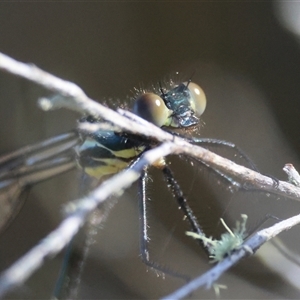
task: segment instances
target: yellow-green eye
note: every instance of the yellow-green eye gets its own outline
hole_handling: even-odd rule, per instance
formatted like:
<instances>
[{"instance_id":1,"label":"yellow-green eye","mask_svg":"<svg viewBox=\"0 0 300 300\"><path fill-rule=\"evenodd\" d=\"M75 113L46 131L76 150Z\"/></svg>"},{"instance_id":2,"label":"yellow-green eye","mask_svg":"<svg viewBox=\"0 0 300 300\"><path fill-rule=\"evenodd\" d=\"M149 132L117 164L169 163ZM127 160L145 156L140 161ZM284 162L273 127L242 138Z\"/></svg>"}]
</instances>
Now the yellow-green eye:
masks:
<instances>
[{"instance_id":1,"label":"yellow-green eye","mask_svg":"<svg viewBox=\"0 0 300 300\"><path fill-rule=\"evenodd\" d=\"M198 117L202 115L205 110L206 106L206 97L204 92L201 87L196 84L192 82L188 83L186 82L183 84L188 85L187 88L189 89L191 97L189 101L190 101L192 107L195 113Z\"/></svg>"},{"instance_id":2,"label":"yellow-green eye","mask_svg":"<svg viewBox=\"0 0 300 300\"><path fill-rule=\"evenodd\" d=\"M167 120L169 116L169 111L161 97L153 93L145 93L138 97L135 101L135 103L133 109L133 113L134 113L144 119L160 127L166 124Z\"/></svg>"}]
</instances>

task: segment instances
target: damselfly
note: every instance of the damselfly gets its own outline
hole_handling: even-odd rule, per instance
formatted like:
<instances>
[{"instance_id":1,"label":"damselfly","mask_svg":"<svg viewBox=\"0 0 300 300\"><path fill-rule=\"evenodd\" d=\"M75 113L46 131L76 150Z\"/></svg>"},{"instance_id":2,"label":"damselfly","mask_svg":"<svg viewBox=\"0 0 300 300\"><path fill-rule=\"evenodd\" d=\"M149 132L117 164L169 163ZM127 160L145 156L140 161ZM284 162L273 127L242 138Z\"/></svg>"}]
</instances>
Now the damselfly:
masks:
<instances>
[{"instance_id":1,"label":"damselfly","mask_svg":"<svg viewBox=\"0 0 300 300\"><path fill-rule=\"evenodd\" d=\"M79 140L76 133L68 133L22 150L1 159L1 197L3 207L8 209L3 216L2 229L16 213L16 209L20 204L19 195L25 187L75 167L75 161L91 176L98 178L115 173L127 167L143 152L156 144L152 140L109 130L100 130L90 134L80 133ZM170 89L165 89L160 86L158 90L159 94L142 93L136 97L133 111L147 120L168 130L173 128L178 129L174 134L183 135L189 129L199 126L200 116L204 111L206 102L204 93L200 87L189 81L178 84L170 83ZM166 160L162 160L156 164L162 171L171 192L189 225L190 230L201 234L203 225L209 219L209 223L219 223L217 219L210 216L206 207L195 213L190 207L188 197L185 197ZM147 197L146 193L147 169L141 176L140 185L141 222L141 255L144 262L149 266L163 272L168 270L162 264L152 261L148 246L150 239L148 235ZM219 140L195 138L189 136L185 138L192 143L199 144L214 148L218 151L228 148L234 158L254 167L246 156L233 144ZM209 181L216 178L215 189L220 189L224 192L224 183L229 183L229 187L233 182L230 178L216 170L212 170L207 166L196 160L191 160L192 165L210 177ZM192 182L191 186L195 187L195 179L182 167L181 173L190 176ZM83 120L94 123L102 121L86 116ZM232 196L230 188L225 189ZM214 233L215 228L207 233ZM202 202L203 196L199 194ZM73 150L74 145L77 155ZM204 218L198 218L199 214ZM226 214L222 212L222 217Z\"/></svg>"}]
</instances>

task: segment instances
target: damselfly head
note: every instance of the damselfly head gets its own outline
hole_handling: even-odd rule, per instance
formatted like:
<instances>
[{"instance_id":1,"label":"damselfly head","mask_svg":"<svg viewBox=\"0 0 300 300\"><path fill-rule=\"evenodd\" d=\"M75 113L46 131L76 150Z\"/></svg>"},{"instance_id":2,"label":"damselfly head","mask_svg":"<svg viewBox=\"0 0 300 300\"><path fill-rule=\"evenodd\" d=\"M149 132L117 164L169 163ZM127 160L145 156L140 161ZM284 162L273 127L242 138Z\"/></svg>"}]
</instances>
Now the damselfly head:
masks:
<instances>
[{"instance_id":1,"label":"damselfly head","mask_svg":"<svg viewBox=\"0 0 300 300\"><path fill-rule=\"evenodd\" d=\"M144 93L136 98L133 108L134 113L148 121L151 122L160 127L164 126L176 128L186 128L200 124L199 123L199 118L204 112L206 105L206 97L204 91L195 83L188 81L175 86L171 89L165 92L161 87L161 93L160 95L153 93Z\"/></svg>"}]
</instances>

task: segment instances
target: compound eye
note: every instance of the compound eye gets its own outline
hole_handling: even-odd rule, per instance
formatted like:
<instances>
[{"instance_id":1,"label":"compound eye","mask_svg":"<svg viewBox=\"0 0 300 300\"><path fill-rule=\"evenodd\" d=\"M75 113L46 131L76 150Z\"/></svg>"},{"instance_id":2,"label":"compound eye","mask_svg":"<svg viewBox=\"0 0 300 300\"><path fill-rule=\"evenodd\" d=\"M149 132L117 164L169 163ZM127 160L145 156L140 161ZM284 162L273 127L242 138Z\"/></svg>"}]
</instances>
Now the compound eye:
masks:
<instances>
[{"instance_id":1,"label":"compound eye","mask_svg":"<svg viewBox=\"0 0 300 300\"><path fill-rule=\"evenodd\" d=\"M191 97L190 100L191 105L195 112L195 113L198 117L202 115L205 110L206 106L206 97L204 92L201 87L191 81L189 84L187 82L183 84L187 85L188 84L187 88L189 89Z\"/></svg>"},{"instance_id":2,"label":"compound eye","mask_svg":"<svg viewBox=\"0 0 300 300\"><path fill-rule=\"evenodd\" d=\"M144 119L156 125L157 126L161 127L166 124L167 120L169 116L169 111L164 102L162 98L157 95L153 93L145 93L138 97L135 101L135 103L133 109L133 113L134 113Z\"/></svg>"}]
</instances>

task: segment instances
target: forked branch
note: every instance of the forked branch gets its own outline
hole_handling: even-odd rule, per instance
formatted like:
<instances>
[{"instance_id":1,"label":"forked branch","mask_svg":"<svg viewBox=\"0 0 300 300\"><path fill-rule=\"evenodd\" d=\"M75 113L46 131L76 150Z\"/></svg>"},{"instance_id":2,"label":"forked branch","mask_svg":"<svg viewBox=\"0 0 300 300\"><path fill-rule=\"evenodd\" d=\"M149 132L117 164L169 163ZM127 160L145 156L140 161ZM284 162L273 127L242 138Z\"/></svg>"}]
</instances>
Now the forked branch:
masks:
<instances>
[{"instance_id":1,"label":"forked branch","mask_svg":"<svg viewBox=\"0 0 300 300\"><path fill-rule=\"evenodd\" d=\"M300 200L300 189L294 185L281 181L275 183L273 179L239 165L203 148L191 144L183 139L169 133L126 111L118 110L118 112L111 110L87 97L85 93L75 84L56 77L42 70L31 64L24 64L0 53L0 69L24 78L42 86L58 95L50 99L41 98L39 102L43 110L55 109L63 107L74 110L82 114L89 114L102 119L122 131L155 140L161 145L144 153L138 162L132 167L112 177L84 198L73 202L69 207L69 214L57 229L51 233L37 245L2 274L0 278L0 297L5 295L8 291L21 284L36 270L42 265L44 260L55 255L65 247L87 219L90 214L97 206L105 201L109 201L111 195L120 193L138 179L143 168L151 164L161 157L171 154L184 154L195 158L231 177L238 178L238 182L242 182L241 187L253 188L289 197L298 201ZM191 282L178 292L166 297L166 299L178 299L183 297L203 285L209 286L242 257L257 249L265 242L279 233L292 227L300 222L300 216L296 216L257 233L239 249L205 274Z\"/></svg>"}]
</instances>

